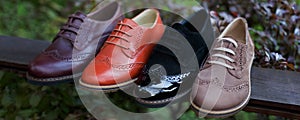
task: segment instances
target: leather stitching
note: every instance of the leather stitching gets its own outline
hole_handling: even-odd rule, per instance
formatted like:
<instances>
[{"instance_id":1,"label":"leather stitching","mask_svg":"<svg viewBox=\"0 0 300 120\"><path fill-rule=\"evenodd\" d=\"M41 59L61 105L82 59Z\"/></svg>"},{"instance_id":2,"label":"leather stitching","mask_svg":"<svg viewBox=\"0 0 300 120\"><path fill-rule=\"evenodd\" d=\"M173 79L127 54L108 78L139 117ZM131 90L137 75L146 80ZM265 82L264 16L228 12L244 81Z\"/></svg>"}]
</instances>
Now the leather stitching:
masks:
<instances>
[{"instance_id":1,"label":"leather stitching","mask_svg":"<svg viewBox=\"0 0 300 120\"><path fill-rule=\"evenodd\" d=\"M144 64L142 63L131 63L133 64L119 65L113 65L112 63L112 68L114 68L120 70L129 70L135 67L143 67Z\"/></svg>"},{"instance_id":2,"label":"leather stitching","mask_svg":"<svg viewBox=\"0 0 300 120\"><path fill-rule=\"evenodd\" d=\"M228 92L238 92L243 89L249 88L249 84L248 82L244 82L241 84L236 86L230 87L226 87L222 84L220 80L215 78L216 79L214 79L210 81L200 80L199 83L200 86L207 85L211 85L209 84L216 85L218 88L223 89Z\"/></svg>"},{"instance_id":3,"label":"leather stitching","mask_svg":"<svg viewBox=\"0 0 300 120\"><path fill-rule=\"evenodd\" d=\"M89 53L82 54L74 56L72 54L72 57L67 57L60 55L58 51L57 50L54 50L50 51L45 51L41 54L48 56L52 56L50 57L57 59L55 60L60 60L70 62L74 62L83 61L87 59L89 59L91 54Z\"/></svg>"}]
</instances>

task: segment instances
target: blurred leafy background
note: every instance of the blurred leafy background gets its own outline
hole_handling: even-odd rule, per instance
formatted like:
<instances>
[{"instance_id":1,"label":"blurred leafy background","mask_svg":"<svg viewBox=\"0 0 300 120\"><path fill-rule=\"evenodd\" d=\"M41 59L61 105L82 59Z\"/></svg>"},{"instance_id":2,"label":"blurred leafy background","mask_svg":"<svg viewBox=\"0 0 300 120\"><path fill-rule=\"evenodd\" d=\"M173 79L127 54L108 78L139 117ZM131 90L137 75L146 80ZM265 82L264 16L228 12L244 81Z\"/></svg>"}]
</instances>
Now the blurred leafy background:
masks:
<instances>
[{"instance_id":1,"label":"blurred leafy background","mask_svg":"<svg viewBox=\"0 0 300 120\"><path fill-rule=\"evenodd\" d=\"M255 40L258 58L255 64L258 66L267 67L278 66L279 69L298 70L298 65L300 58L298 58L300 51L299 43L299 38L293 36L294 31L299 27L299 12L291 11L299 6L300 0L292 1L286 1L276 0L272 2L263 0L259 1L230 0L226 1L218 0L214 0L206 1L204 0L200 2L212 11L212 15L216 25L222 32L222 27L226 26L231 17L242 16L247 18L252 30L251 32ZM27 83L24 77L13 73L0 71L0 120L44 119L48 120L63 119L67 120L80 119L95 119L90 115L81 102L75 89L74 84L67 83L54 86L36 86ZM15 36L39 40L46 40L51 41L58 31L60 26L66 21L68 16L78 10L88 13L91 8L99 1L83 0L74 1L72 0L0 0L0 35ZM259 119L280 120L285 118L241 111L237 114L225 119L230 120L250 120ZM166 9L175 9L182 10L186 6L192 5L189 0L160 0ZM121 106L126 109L141 110L139 106L132 106L130 102L124 101L124 96L120 97L123 94L111 95L112 99L117 102L123 103ZM283 11L284 15L295 16L296 22L291 23L285 19L274 19L274 16L280 16L275 18L282 18L282 16L276 14L277 8L288 9L292 9L289 11ZM180 120L192 120L197 119L201 120L204 118L198 118L192 110L187 110L180 118ZM293 50L293 55L288 54L290 51L285 50L286 44L281 47L283 38L293 42L291 44L295 46ZM264 11L269 11L262 7L265 5L271 5L268 16L264 17L264 24L260 24L257 17ZM278 31L283 30L293 37L285 38L280 32L269 32L275 29ZM279 24L273 28L267 22L272 21ZM291 24L297 26L288 29L284 24ZM279 54L285 59L277 59ZM263 10L260 14L258 10ZM288 59L292 55L292 60ZM217 119L208 119L211 120L219 120ZM129 97L125 99L133 99Z\"/></svg>"},{"instance_id":2,"label":"blurred leafy background","mask_svg":"<svg viewBox=\"0 0 300 120\"><path fill-rule=\"evenodd\" d=\"M210 10L212 10L211 14L215 20L215 24L221 32L225 27L234 17L240 16L246 18L249 24L251 35L254 40L256 50L255 53L255 60L254 65L261 67L286 70L300 71L300 29L300 19L299 4L299 0L295 1L291 0L285 0L255 1L231 0L224 1L211 0L208 4Z\"/></svg>"}]
</instances>

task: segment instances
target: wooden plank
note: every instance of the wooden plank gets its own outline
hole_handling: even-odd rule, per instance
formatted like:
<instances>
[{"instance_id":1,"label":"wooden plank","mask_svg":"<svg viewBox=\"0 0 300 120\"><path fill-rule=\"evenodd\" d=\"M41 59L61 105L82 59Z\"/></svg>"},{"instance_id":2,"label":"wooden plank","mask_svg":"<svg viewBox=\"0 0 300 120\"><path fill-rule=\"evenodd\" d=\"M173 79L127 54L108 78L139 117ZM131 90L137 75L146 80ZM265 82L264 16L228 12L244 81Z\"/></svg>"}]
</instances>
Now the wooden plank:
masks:
<instances>
[{"instance_id":1,"label":"wooden plank","mask_svg":"<svg viewBox=\"0 0 300 120\"><path fill-rule=\"evenodd\" d=\"M251 72L252 90L251 99L248 105L244 110L249 111L282 116L284 117L295 118L300 119L300 72L286 71L254 67L253 67ZM32 40L21 38L4 36L0 36L0 69L7 70L15 72L26 72L27 66L30 61L35 58L35 56L42 52L46 47L50 45L50 42L46 41Z\"/></svg>"},{"instance_id":2,"label":"wooden plank","mask_svg":"<svg viewBox=\"0 0 300 120\"><path fill-rule=\"evenodd\" d=\"M251 99L249 103L245 109L246 111L263 113L266 114L276 115L291 118L300 119L300 72L288 71L277 70L264 68L252 67L251 77L252 87Z\"/></svg>"},{"instance_id":3,"label":"wooden plank","mask_svg":"<svg viewBox=\"0 0 300 120\"><path fill-rule=\"evenodd\" d=\"M50 45L50 41L32 40L22 38L5 36L0 36L0 68L3 69L13 71L26 71L27 69L27 65L28 65L30 61L32 61L35 57L37 55L43 51L46 47Z\"/></svg>"},{"instance_id":4,"label":"wooden plank","mask_svg":"<svg viewBox=\"0 0 300 120\"><path fill-rule=\"evenodd\" d=\"M275 102L279 102L285 104L291 104L300 106L300 72L286 71L270 69L263 68L253 67L251 75L252 87L252 94L251 98L253 99L266 101Z\"/></svg>"},{"instance_id":5,"label":"wooden plank","mask_svg":"<svg viewBox=\"0 0 300 120\"><path fill-rule=\"evenodd\" d=\"M300 119L300 111L299 113L300 108L299 106L287 104L277 103L272 102L268 101L263 101L259 100L251 99L248 104L246 108L244 108L245 111L252 112L261 113L271 115L281 116L283 117L295 119Z\"/></svg>"}]
</instances>

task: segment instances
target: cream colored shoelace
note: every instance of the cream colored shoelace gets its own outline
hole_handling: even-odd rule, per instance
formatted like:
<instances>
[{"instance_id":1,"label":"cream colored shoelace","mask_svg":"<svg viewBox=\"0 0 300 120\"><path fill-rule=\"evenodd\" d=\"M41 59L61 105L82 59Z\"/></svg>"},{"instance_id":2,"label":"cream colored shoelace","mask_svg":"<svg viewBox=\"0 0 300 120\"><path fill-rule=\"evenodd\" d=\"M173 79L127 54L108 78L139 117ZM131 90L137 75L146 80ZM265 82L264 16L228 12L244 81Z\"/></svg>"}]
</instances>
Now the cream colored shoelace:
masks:
<instances>
[{"instance_id":1,"label":"cream colored shoelace","mask_svg":"<svg viewBox=\"0 0 300 120\"><path fill-rule=\"evenodd\" d=\"M126 32L121 30L122 27L125 26L130 27L128 28L133 29L133 27L131 25L123 23L123 21L121 21L121 22L117 24L119 25L118 29L116 29L112 30L116 32L116 34L111 34L110 37L117 38L118 38L127 42L131 42L130 41L123 37L121 36L123 35L118 35L118 33L121 33L127 35L127 36L132 37L132 35L131 35ZM130 49L124 46L110 41L106 41L106 43L111 44L113 44L117 46L125 49Z\"/></svg>"},{"instance_id":2,"label":"cream colored shoelace","mask_svg":"<svg viewBox=\"0 0 300 120\"><path fill-rule=\"evenodd\" d=\"M231 43L235 46L236 49L238 46L237 42L234 39L230 38L218 38L218 41L216 42L220 42L227 41ZM215 57L222 58L231 62L235 62L234 59L231 58L223 54L217 53L214 54L210 57ZM234 67L223 62L219 61L208 61L208 63L213 64L217 64L225 67L230 69L234 69ZM223 51L229 53L233 55L236 55L234 51L230 49L222 47L217 47L219 48L215 48L212 50L219 51Z\"/></svg>"}]
</instances>

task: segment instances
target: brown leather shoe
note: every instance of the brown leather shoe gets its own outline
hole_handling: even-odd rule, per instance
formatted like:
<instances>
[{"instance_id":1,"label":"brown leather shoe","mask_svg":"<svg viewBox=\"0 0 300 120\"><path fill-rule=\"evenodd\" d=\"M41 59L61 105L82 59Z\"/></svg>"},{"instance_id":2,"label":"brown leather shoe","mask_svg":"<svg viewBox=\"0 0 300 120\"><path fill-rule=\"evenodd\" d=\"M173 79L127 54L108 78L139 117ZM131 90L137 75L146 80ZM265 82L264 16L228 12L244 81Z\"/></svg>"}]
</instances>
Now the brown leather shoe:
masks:
<instances>
[{"instance_id":1,"label":"brown leather shoe","mask_svg":"<svg viewBox=\"0 0 300 120\"><path fill-rule=\"evenodd\" d=\"M250 78L250 72L254 56L254 47L252 39L250 37L246 20L242 18L237 18L230 24L228 26L220 36L215 40L211 50L210 55L205 63L203 68L200 71L192 89L192 93L191 98L192 107L198 111L200 115L208 117L226 117L231 115L237 112L246 106L250 98L251 89Z\"/></svg>"},{"instance_id":2,"label":"brown leather shoe","mask_svg":"<svg viewBox=\"0 0 300 120\"><path fill-rule=\"evenodd\" d=\"M27 74L27 78L31 83L46 84L54 83L73 80L73 77L79 77L84 67L94 58L104 42L108 37L119 20L121 20L122 11L121 11L119 3L115 2L110 2L107 6L97 9L93 12L85 16L82 12L77 12L69 17L68 21L61 29L57 35L54 39L51 45L43 52L34 59L29 66L29 70Z\"/></svg>"},{"instance_id":3,"label":"brown leather shoe","mask_svg":"<svg viewBox=\"0 0 300 120\"><path fill-rule=\"evenodd\" d=\"M123 87L133 83L135 79L142 70L143 66L147 61L154 46L160 39L164 32L164 27L158 11L154 9L147 9L135 17L131 19L125 19L118 23L116 27L113 32L105 43L101 50L94 60L90 63L84 71L80 83L82 86L94 89L99 89L111 91L117 90L119 87Z\"/></svg>"}]
</instances>

